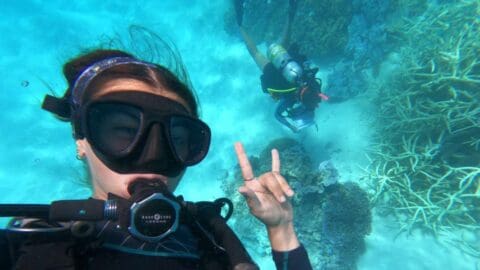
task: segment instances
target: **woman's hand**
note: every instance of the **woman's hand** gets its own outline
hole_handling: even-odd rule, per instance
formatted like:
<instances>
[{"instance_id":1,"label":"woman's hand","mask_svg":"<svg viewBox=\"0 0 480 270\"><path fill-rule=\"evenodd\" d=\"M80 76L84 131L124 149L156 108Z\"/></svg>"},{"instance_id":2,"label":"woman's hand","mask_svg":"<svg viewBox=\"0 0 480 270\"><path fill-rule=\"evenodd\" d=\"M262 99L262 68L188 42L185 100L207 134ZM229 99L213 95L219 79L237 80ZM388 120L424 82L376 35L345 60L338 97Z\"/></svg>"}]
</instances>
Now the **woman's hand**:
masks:
<instances>
[{"instance_id":1,"label":"woman's hand","mask_svg":"<svg viewBox=\"0 0 480 270\"><path fill-rule=\"evenodd\" d=\"M280 251L285 250L289 250L300 246L293 228L293 210L289 199L295 194L285 179L280 173L280 160L278 150L272 149L272 170L257 177L254 174L251 166L242 144L236 142L235 148L244 181L244 185L239 188L239 191L245 198L252 214L267 226L270 241L273 249Z\"/></svg>"}]
</instances>

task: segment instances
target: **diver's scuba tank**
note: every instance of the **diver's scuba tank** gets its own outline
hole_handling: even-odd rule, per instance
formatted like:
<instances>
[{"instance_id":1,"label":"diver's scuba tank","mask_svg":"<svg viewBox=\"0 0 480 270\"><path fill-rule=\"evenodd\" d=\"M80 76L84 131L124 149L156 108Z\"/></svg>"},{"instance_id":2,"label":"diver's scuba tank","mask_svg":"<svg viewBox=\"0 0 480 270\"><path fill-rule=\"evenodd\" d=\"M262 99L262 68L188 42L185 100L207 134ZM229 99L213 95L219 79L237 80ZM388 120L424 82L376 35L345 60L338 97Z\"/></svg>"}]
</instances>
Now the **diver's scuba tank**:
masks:
<instances>
[{"instance_id":1,"label":"diver's scuba tank","mask_svg":"<svg viewBox=\"0 0 480 270\"><path fill-rule=\"evenodd\" d=\"M269 59L276 68L281 72L283 76L288 82L300 84L303 74L303 70L301 66L295 61L293 59L284 47L277 43L274 43L269 46L268 50L267 55Z\"/></svg>"}]
</instances>

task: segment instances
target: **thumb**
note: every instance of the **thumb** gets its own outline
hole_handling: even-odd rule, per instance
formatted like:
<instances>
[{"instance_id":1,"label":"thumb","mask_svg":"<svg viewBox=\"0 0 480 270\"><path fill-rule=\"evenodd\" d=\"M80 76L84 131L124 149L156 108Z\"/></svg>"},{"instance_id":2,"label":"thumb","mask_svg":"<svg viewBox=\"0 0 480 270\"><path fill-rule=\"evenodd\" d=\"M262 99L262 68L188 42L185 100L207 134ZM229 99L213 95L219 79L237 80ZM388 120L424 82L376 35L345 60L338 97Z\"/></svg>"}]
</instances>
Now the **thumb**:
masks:
<instances>
[{"instance_id":1,"label":"thumb","mask_svg":"<svg viewBox=\"0 0 480 270\"><path fill-rule=\"evenodd\" d=\"M241 186L238 190L244 197L246 199L247 203L250 208L254 208L256 209L260 207L261 205L260 201L257 196L253 190L245 186Z\"/></svg>"}]
</instances>

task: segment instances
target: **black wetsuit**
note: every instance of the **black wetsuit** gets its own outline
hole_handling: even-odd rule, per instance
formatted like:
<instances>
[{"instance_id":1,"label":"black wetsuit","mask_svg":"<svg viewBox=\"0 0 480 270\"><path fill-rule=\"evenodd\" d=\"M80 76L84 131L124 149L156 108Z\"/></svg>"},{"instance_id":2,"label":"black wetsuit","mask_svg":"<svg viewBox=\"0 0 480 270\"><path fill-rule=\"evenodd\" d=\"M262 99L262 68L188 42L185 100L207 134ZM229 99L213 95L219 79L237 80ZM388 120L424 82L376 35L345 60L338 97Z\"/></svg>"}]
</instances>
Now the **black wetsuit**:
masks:
<instances>
[{"instance_id":1,"label":"black wetsuit","mask_svg":"<svg viewBox=\"0 0 480 270\"><path fill-rule=\"evenodd\" d=\"M268 93L268 89L284 90L287 89L297 88L297 85L286 80L280 71L274 66L272 62L268 62L264 67L262 71L262 74L260 78L263 92ZM295 91L291 91L296 94L296 89Z\"/></svg>"},{"instance_id":2,"label":"black wetsuit","mask_svg":"<svg viewBox=\"0 0 480 270\"><path fill-rule=\"evenodd\" d=\"M73 243L68 241L64 242L39 243L32 245L26 245L20 248L23 256L12 263L9 251L11 246L6 236L6 230L0 230L0 269L103 269L171 269L182 270L205 269L200 259L178 258L171 258L167 257L135 254L107 248L97 248L94 253L83 258L84 262L80 264L73 259L72 254L65 254L69 249L73 247ZM298 248L288 252L272 252L273 258L277 269L286 270L312 270L307 253L303 246L298 247ZM215 269L228 269L227 265L221 265L220 268L212 268Z\"/></svg>"},{"instance_id":3,"label":"black wetsuit","mask_svg":"<svg viewBox=\"0 0 480 270\"><path fill-rule=\"evenodd\" d=\"M272 62L268 62L264 67L262 71L262 74L260 78L262 87L262 90L266 93L268 93L268 88L279 90L284 89L289 89L296 88L299 86L295 83L292 83L285 79L280 70L275 67ZM287 50L289 55L291 56L293 61L297 62L300 66L307 61L307 57L303 54L299 53L297 47L294 45Z\"/></svg>"},{"instance_id":4,"label":"black wetsuit","mask_svg":"<svg viewBox=\"0 0 480 270\"><path fill-rule=\"evenodd\" d=\"M227 225L215 226L217 232L208 232L212 227L203 220L199 220L202 228L206 229L207 233L199 233L198 227L186 224L180 224L176 231L160 241L153 243L146 242L135 238L117 222L105 221L95 223L95 233L90 237L85 239L72 236L69 224L54 227L62 230L47 231L53 227L48 222L36 219L32 221L25 219L17 219L9 230L0 230L0 269L150 269L171 269L186 270L203 269L208 270L231 269L232 265L243 263L251 266L243 269L257 269L245 249L231 229ZM274 261L277 269L285 270L290 269L307 270L311 269L309 259L305 250L302 246L289 252L272 252ZM21 232L15 228L24 229L31 228L47 230L25 231ZM222 247L215 246L208 239L214 239L219 244L223 243ZM227 252L220 251L224 247ZM205 235L213 237L206 239Z\"/></svg>"}]
</instances>

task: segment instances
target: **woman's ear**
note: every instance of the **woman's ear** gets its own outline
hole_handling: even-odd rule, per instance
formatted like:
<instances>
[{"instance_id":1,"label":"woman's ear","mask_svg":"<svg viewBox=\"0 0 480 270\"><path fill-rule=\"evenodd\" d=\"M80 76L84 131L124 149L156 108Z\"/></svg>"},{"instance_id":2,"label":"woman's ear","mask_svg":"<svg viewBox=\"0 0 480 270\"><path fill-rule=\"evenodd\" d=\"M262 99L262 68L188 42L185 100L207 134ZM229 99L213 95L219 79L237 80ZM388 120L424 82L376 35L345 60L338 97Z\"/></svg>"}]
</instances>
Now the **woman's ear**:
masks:
<instances>
[{"instance_id":1,"label":"woman's ear","mask_svg":"<svg viewBox=\"0 0 480 270\"><path fill-rule=\"evenodd\" d=\"M76 142L76 146L77 152L76 156L78 160L83 160L85 158L86 154L86 139L77 139Z\"/></svg>"}]
</instances>

